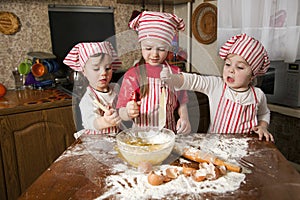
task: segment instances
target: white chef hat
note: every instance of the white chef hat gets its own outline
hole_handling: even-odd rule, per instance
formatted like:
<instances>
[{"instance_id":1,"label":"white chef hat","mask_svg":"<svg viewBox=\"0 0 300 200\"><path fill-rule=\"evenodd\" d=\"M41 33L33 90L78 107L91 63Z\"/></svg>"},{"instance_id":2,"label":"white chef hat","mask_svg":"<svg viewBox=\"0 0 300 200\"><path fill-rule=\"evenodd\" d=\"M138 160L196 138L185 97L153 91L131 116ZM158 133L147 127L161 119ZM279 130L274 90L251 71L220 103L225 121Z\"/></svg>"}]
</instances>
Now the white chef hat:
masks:
<instances>
[{"instance_id":1,"label":"white chef hat","mask_svg":"<svg viewBox=\"0 0 300 200\"><path fill-rule=\"evenodd\" d=\"M236 54L244 58L251 67L254 76L261 75L265 73L268 69L270 64L270 61L267 52L264 47L258 40L243 33L232 37L220 48L219 53L220 57L225 60L229 53L230 54Z\"/></svg>"},{"instance_id":2,"label":"white chef hat","mask_svg":"<svg viewBox=\"0 0 300 200\"><path fill-rule=\"evenodd\" d=\"M145 12L140 13L136 18L129 22L129 27L133 29L134 30L138 31L138 38L139 42L145 39L152 38L161 40L167 43L167 44L171 44L173 38L177 31L182 30L184 30L185 26L185 25L182 19L178 17L174 14L158 12L147 11L143 11Z\"/></svg>"},{"instance_id":3,"label":"white chef hat","mask_svg":"<svg viewBox=\"0 0 300 200\"><path fill-rule=\"evenodd\" d=\"M115 70L121 67L121 62L118 57L116 52L113 47L111 43L107 41L103 41L105 42L95 42L79 43L73 47L69 53L68 53L63 62L63 63L67 65L71 68L76 71L82 71L87 61L91 56L96 54L101 53L107 54L111 56L113 61L112 64L112 68Z\"/></svg>"}]
</instances>

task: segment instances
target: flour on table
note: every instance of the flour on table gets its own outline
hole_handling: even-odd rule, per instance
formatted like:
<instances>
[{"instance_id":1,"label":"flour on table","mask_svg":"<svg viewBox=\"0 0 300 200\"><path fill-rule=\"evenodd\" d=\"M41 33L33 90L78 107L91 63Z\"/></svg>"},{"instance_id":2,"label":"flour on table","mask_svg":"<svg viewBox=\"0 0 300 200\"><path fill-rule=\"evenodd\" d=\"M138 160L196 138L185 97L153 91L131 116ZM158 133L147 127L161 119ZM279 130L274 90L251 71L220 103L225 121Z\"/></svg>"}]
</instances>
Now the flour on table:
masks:
<instances>
[{"instance_id":1,"label":"flour on table","mask_svg":"<svg viewBox=\"0 0 300 200\"><path fill-rule=\"evenodd\" d=\"M106 178L106 183L108 191L96 199L98 200L110 198L117 199L126 199L130 196L130 199L160 199L162 198L167 199L176 196L187 194L192 196L201 193L224 193L234 191L238 189L245 178L245 174L227 171L227 174L215 180L207 180L200 182L196 182L190 177L186 177L182 174L176 179L158 186L153 186L148 183L148 175L139 172L134 168L128 167L128 165L119 163L113 167L112 171L117 172L116 175L111 175ZM225 138L219 139L219 137L213 137L200 138L202 137L197 138L189 136L184 136L187 137L184 144L196 147L200 146L201 150L210 152L222 159L231 160L238 159L247 155L248 142L249 138L242 138L238 139L232 138ZM177 166L163 165L154 170L164 170L167 168ZM182 167L176 167L181 171Z\"/></svg>"}]
</instances>

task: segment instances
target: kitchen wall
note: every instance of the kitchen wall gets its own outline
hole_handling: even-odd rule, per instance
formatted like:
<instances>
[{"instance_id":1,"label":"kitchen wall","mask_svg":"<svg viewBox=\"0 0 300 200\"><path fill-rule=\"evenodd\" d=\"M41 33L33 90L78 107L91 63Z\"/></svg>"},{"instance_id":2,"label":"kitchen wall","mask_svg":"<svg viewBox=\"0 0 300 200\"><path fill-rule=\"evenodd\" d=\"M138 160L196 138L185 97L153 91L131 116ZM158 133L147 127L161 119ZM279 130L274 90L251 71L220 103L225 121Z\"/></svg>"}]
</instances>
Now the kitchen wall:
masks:
<instances>
[{"instance_id":1,"label":"kitchen wall","mask_svg":"<svg viewBox=\"0 0 300 200\"><path fill-rule=\"evenodd\" d=\"M218 56L217 40L209 44L203 44L197 41L194 35L191 33L191 53L192 57L191 60L192 72L198 72L202 74L213 75L221 75L224 61ZM174 13L180 17L181 17L187 21L188 17L188 10L186 4L182 4L174 6ZM211 1L203 0L195 0L192 4L192 15L197 7L204 2L212 4L217 7L217 0L209 0ZM187 39L189 38L187 29L182 33L180 33L180 38L179 40L180 46L185 47L187 46Z\"/></svg>"},{"instance_id":2,"label":"kitchen wall","mask_svg":"<svg viewBox=\"0 0 300 200\"><path fill-rule=\"evenodd\" d=\"M20 31L13 35L5 35L0 32L0 83L2 83L9 89L14 89L14 79L11 72L27 57L27 53L33 51L39 51L52 53L51 40L48 13L48 4L75 5L102 6L109 6L114 7L115 30L116 34L120 36L120 40L117 37L118 51L122 53L121 59L122 59L124 68L128 68L132 64L134 60L139 59L140 53L136 51L131 52L127 49L122 49L133 40L131 37L127 37L122 34L128 32L128 22L131 16L133 10L141 10L141 5L121 4L117 4L117 0L41 0L1 0L0 7L0 11L12 12L19 17L21 25ZM146 9L154 11L160 11L160 5L146 5ZM164 6L164 11L169 12L173 12L173 6ZM132 38L136 34L132 32ZM132 50L134 47L130 47Z\"/></svg>"}]
</instances>

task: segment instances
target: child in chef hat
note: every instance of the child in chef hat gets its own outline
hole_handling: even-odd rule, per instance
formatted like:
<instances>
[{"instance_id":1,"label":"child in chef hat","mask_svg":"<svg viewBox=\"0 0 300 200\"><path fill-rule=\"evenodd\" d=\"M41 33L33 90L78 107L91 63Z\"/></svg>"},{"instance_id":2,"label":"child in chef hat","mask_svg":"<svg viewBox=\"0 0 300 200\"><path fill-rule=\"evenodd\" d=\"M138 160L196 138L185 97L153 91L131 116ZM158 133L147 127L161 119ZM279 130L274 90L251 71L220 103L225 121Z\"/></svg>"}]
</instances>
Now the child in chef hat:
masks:
<instances>
[{"instance_id":1,"label":"child in chef hat","mask_svg":"<svg viewBox=\"0 0 300 200\"><path fill-rule=\"evenodd\" d=\"M163 70L160 77L165 80L168 84L171 84L180 89L184 89L198 91L207 95L209 99L211 125L209 131L215 133L235 133L248 134L254 132L258 134L260 140L264 137L268 140L274 141L273 137L267 130L270 119L270 111L267 106L267 102L265 94L258 88L253 86L251 83L256 76L264 74L269 67L270 63L267 52L262 44L256 39L245 34L240 34L230 38L220 49L219 54L221 58L225 60L223 71L223 77L195 75L197 74L181 73L180 75L172 74L167 70Z\"/></svg>"},{"instance_id":2,"label":"child in chef hat","mask_svg":"<svg viewBox=\"0 0 300 200\"><path fill-rule=\"evenodd\" d=\"M85 93L80 101L79 106L81 113L83 126L85 131L84 133L95 134L117 133L119 130L118 126L121 121L121 119L115 109L114 110L119 90L119 85L114 83L110 83L113 71L120 67L121 63L118 58L116 53L111 43L107 41L102 42L94 42L80 43L74 46L62 62L74 70L82 73L87 79L89 84ZM104 107L99 106L96 102L100 102ZM81 135L84 132L80 132Z\"/></svg>"},{"instance_id":3,"label":"child in chef hat","mask_svg":"<svg viewBox=\"0 0 300 200\"><path fill-rule=\"evenodd\" d=\"M188 100L186 91L175 91L174 88L164 84L160 78L160 73L163 67L167 67L175 74L180 73L180 67L169 65L166 60L168 52L171 48L171 43L174 36L179 30L184 30L185 25L182 19L173 14L158 12L145 11L141 13L134 19L129 22L129 27L138 32L138 40L141 46L142 57L139 63L132 67L125 73L118 98L117 107L119 110L120 117L124 120L130 120L134 119L134 126L159 126L159 104L161 99L162 87L166 93L166 118L165 127L179 133L189 133L191 130L186 104ZM178 109L179 120L176 122L174 112L177 107ZM139 98L132 99L132 95Z\"/></svg>"}]
</instances>

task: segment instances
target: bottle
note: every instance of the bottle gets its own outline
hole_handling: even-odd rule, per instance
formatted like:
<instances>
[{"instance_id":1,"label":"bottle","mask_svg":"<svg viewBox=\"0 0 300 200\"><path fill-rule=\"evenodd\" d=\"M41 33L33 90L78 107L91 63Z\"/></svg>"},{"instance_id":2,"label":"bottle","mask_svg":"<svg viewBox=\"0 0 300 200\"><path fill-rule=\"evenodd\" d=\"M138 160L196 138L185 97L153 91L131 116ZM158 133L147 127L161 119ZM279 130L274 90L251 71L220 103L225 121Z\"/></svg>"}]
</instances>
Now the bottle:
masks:
<instances>
[{"instance_id":1,"label":"bottle","mask_svg":"<svg viewBox=\"0 0 300 200\"><path fill-rule=\"evenodd\" d=\"M15 85L15 89L18 90L24 89L23 78L24 78L23 75L20 74L18 70L18 68L16 68L12 71L13 77L14 75Z\"/></svg>"}]
</instances>

